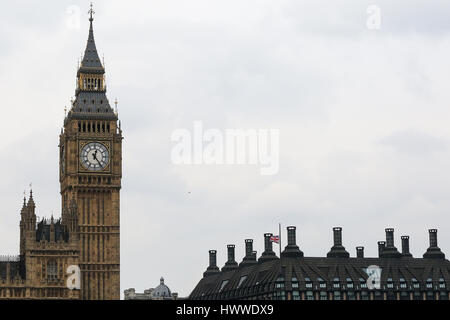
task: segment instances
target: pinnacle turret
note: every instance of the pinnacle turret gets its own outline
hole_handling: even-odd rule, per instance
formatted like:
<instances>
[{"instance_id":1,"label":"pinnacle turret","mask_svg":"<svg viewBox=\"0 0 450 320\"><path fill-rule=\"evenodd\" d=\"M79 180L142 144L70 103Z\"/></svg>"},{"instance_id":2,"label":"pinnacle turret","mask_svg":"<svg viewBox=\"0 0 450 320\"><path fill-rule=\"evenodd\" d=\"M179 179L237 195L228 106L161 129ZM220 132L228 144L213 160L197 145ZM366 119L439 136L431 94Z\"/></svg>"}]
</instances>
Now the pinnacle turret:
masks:
<instances>
[{"instance_id":1,"label":"pinnacle turret","mask_svg":"<svg viewBox=\"0 0 450 320\"><path fill-rule=\"evenodd\" d=\"M33 192L34 191L30 190L30 194L29 199L27 205L27 207L33 208L35 207L35 203L33 197Z\"/></svg>"}]
</instances>

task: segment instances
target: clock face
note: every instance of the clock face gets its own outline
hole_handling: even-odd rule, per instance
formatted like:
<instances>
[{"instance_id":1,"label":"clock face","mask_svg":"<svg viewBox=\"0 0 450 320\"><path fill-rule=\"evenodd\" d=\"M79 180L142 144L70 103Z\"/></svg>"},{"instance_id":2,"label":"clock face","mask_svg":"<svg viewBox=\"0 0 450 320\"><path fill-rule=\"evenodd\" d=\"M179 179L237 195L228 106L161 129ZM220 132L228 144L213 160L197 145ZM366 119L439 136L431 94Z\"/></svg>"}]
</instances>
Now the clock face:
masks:
<instances>
[{"instance_id":1,"label":"clock face","mask_svg":"<svg viewBox=\"0 0 450 320\"><path fill-rule=\"evenodd\" d=\"M99 171L105 169L109 162L109 154L108 150L102 143L96 142L92 142L87 144L82 148L80 156L82 165L86 169L93 171Z\"/></svg>"}]
</instances>

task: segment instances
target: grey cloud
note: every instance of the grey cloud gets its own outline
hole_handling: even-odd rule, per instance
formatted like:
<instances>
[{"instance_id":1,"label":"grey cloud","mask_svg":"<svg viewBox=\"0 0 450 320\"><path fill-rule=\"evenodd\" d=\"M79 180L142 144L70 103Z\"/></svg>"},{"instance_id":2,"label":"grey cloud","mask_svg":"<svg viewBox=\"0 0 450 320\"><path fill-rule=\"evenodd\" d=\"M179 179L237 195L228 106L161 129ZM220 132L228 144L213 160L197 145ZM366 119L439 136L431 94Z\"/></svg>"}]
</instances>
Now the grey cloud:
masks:
<instances>
[{"instance_id":1,"label":"grey cloud","mask_svg":"<svg viewBox=\"0 0 450 320\"><path fill-rule=\"evenodd\" d=\"M429 134L411 129L407 130L394 132L388 136L381 139L380 142L381 144L392 147L396 151L412 155L425 156L432 154L432 153L446 151L448 148L449 143L447 139L440 138Z\"/></svg>"}]
</instances>

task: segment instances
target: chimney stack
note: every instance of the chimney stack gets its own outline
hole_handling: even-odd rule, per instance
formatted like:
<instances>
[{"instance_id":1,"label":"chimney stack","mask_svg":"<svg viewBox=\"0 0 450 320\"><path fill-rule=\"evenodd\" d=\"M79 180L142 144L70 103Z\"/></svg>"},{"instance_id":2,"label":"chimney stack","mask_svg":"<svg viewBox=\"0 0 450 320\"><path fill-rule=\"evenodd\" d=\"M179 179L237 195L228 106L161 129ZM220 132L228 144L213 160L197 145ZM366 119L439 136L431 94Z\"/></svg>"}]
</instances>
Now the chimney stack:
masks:
<instances>
[{"instance_id":1,"label":"chimney stack","mask_svg":"<svg viewBox=\"0 0 450 320\"><path fill-rule=\"evenodd\" d=\"M334 227L333 230L333 238L334 244L330 251L328 252L327 257L330 258L348 258L349 254L342 245L342 228L340 227Z\"/></svg>"},{"instance_id":2,"label":"chimney stack","mask_svg":"<svg viewBox=\"0 0 450 320\"><path fill-rule=\"evenodd\" d=\"M256 263L256 254L254 254L253 247L253 239L245 239L245 256L239 266L244 265L248 265Z\"/></svg>"},{"instance_id":3,"label":"chimney stack","mask_svg":"<svg viewBox=\"0 0 450 320\"><path fill-rule=\"evenodd\" d=\"M357 258L364 258L364 248L363 246L359 246L357 247L356 248L356 254Z\"/></svg>"},{"instance_id":4,"label":"chimney stack","mask_svg":"<svg viewBox=\"0 0 450 320\"><path fill-rule=\"evenodd\" d=\"M282 252L282 256L301 257L303 257L303 253L299 248L296 243L296 227L294 226L288 226L287 229L288 241L288 245L284 248L286 249Z\"/></svg>"},{"instance_id":5,"label":"chimney stack","mask_svg":"<svg viewBox=\"0 0 450 320\"><path fill-rule=\"evenodd\" d=\"M246 239L245 242L246 253L246 257L251 257L253 252L253 239Z\"/></svg>"},{"instance_id":6,"label":"chimney stack","mask_svg":"<svg viewBox=\"0 0 450 320\"><path fill-rule=\"evenodd\" d=\"M225 265L222 269L222 271L229 271L237 268L238 266L237 262L235 260L235 246L234 244L230 244L228 245L227 246L228 256L228 260L225 264Z\"/></svg>"},{"instance_id":7,"label":"chimney stack","mask_svg":"<svg viewBox=\"0 0 450 320\"><path fill-rule=\"evenodd\" d=\"M437 229L429 229L429 237L430 247L438 247L437 242Z\"/></svg>"},{"instance_id":8,"label":"chimney stack","mask_svg":"<svg viewBox=\"0 0 450 320\"><path fill-rule=\"evenodd\" d=\"M445 255L438 246L437 243L437 229L429 229L429 247L426 252L423 256L423 258L428 258L445 259Z\"/></svg>"},{"instance_id":9,"label":"chimney stack","mask_svg":"<svg viewBox=\"0 0 450 320\"><path fill-rule=\"evenodd\" d=\"M402 256L407 257L412 257L412 254L410 253L409 244L409 236L401 236L402 244Z\"/></svg>"},{"instance_id":10,"label":"chimney stack","mask_svg":"<svg viewBox=\"0 0 450 320\"><path fill-rule=\"evenodd\" d=\"M265 233L264 236L264 243L265 249L258 261L260 262L272 260L278 258L273 250L273 245L271 240L269 239L271 238L273 234L271 233Z\"/></svg>"},{"instance_id":11,"label":"chimney stack","mask_svg":"<svg viewBox=\"0 0 450 320\"><path fill-rule=\"evenodd\" d=\"M378 241L378 253L379 257L381 257L383 252L385 248L386 242L384 241Z\"/></svg>"},{"instance_id":12,"label":"chimney stack","mask_svg":"<svg viewBox=\"0 0 450 320\"><path fill-rule=\"evenodd\" d=\"M385 246L381 254L382 257L390 258L394 258L402 256L401 255L398 251L394 244L394 229L392 228L387 228L385 229L386 237L386 241Z\"/></svg>"},{"instance_id":13,"label":"chimney stack","mask_svg":"<svg viewBox=\"0 0 450 320\"><path fill-rule=\"evenodd\" d=\"M217 252L216 250L209 250L209 265L207 269L204 273L204 277L214 274L219 272L219 268L217 266L217 260L216 256Z\"/></svg>"},{"instance_id":14,"label":"chimney stack","mask_svg":"<svg viewBox=\"0 0 450 320\"><path fill-rule=\"evenodd\" d=\"M386 248L393 248L394 246L394 229L390 228L386 228L385 230L386 234Z\"/></svg>"},{"instance_id":15,"label":"chimney stack","mask_svg":"<svg viewBox=\"0 0 450 320\"><path fill-rule=\"evenodd\" d=\"M333 229L333 234L334 246L342 246L342 228L340 227L336 227L334 228Z\"/></svg>"}]
</instances>

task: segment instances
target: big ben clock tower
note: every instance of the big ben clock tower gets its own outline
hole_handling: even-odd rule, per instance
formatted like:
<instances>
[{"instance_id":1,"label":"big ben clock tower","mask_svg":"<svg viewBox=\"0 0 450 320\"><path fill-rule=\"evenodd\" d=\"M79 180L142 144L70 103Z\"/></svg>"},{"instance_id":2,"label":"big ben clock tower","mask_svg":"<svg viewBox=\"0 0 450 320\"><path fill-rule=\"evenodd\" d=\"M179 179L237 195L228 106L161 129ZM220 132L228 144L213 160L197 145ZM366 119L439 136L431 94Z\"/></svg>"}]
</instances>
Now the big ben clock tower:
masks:
<instances>
[{"instance_id":1,"label":"big ben clock tower","mask_svg":"<svg viewBox=\"0 0 450 320\"><path fill-rule=\"evenodd\" d=\"M81 298L87 300L101 300L120 299L120 196L122 169L122 133L117 114L111 107L106 96L105 71L96 49L93 31L93 16L94 12L91 7L89 36L83 59L77 73L77 82L74 101L64 121L64 126L60 138L60 189L63 209L74 199L78 208L79 238L81 281Z\"/></svg>"}]
</instances>

